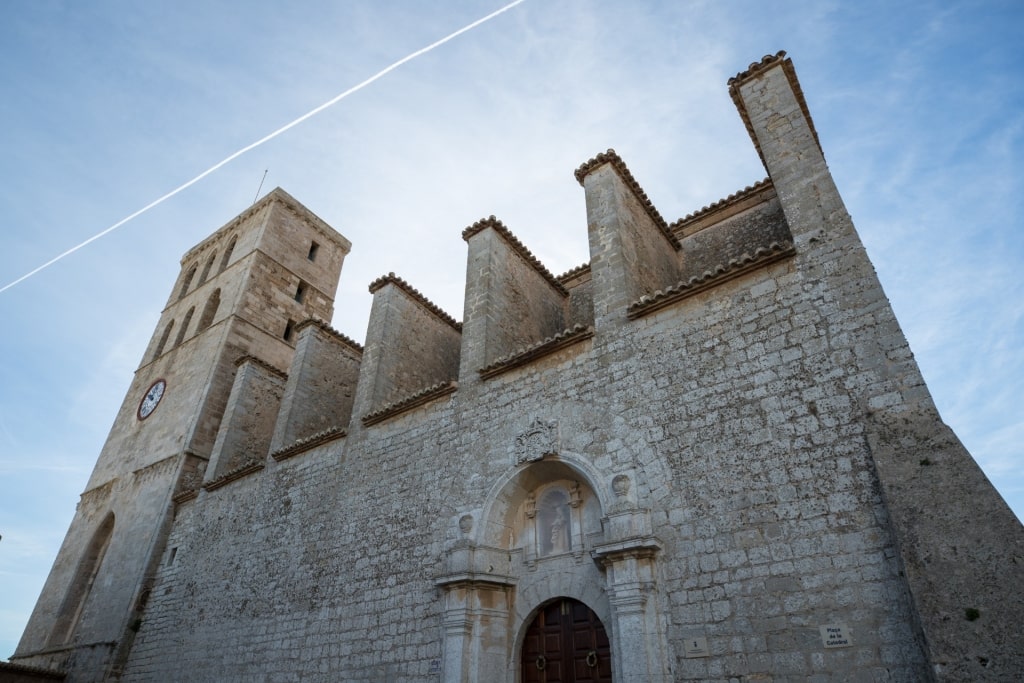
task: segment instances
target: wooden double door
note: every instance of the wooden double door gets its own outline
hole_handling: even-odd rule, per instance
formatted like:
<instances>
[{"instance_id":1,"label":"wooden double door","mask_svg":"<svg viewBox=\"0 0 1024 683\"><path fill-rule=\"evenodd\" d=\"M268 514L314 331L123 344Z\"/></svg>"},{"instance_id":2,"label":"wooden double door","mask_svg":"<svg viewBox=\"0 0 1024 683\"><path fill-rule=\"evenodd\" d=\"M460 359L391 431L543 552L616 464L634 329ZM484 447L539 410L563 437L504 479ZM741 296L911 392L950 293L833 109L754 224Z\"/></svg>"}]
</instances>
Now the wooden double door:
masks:
<instances>
[{"instance_id":1,"label":"wooden double door","mask_svg":"<svg viewBox=\"0 0 1024 683\"><path fill-rule=\"evenodd\" d=\"M521 682L526 683L608 683L612 681L610 643L604 627L594 612L581 602L563 597L548 604L542 608L528 628L523 644L521 660Z\"/></svg>"}]
</instances>

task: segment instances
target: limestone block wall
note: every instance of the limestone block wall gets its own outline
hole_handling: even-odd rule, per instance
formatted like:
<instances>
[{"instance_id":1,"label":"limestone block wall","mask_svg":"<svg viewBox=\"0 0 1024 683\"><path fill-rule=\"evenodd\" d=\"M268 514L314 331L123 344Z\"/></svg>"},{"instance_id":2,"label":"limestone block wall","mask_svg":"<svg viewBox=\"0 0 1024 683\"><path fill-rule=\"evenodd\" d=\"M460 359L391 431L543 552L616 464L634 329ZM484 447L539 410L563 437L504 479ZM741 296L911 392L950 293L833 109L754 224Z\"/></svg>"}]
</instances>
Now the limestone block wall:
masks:
<instances>
[{"instance_id":1,"label":"limestone block wall","mask_svg":"<svg viewBox=\"0 0 1024 683\"><path fill-rule=\"evenodd\" d=\"M279 187L268 195L272 200L262 231L254 236L256 249L271 256L296 277L309 284L311 288L328 302L333 301L345 257L350 251L351 243ZM318 312L319 319L330 320L331 312L328 308L326 317Z\"/></svg>"},{"instance_id":2,"label":"limestone block wall","mask_svg":"<svg viewBox=\"0 0 1024 683\"><path fill-rule=\"evenodd\" d=\"M590 249L590 265L594 282L594 316L598 328L621 321L621 316L629 303L676 282L678 278L677 240L630 173L610 149L608 154L599 155L577 170L576 177L585 188Z\"/></svg>"},{"instance_id":3,"label":"limestone block wall","mask_svg":"<svg viewBox=\"0 0 1024 683\"><path fill-rule=\"evenodd\" d=\"M303 323L297 328L298 339L294 358L286 386L270 450L275 451L322 432L347 426L351 418L363 347L323 323L311 320Z\"/></svg>"},{"instance_id":4,"label":"limestone block wall","mask_svg":"<svg viewBox=\"0 0 1024 683\"><path fill-rule=\"evenodd\" d=\"M709 225L702 225L701 216L695 216L673 224L675 234L684 233L680 241L681 266L679 279L683 281L702 276L731 261L739 261L754 255L758 249L768 249L772 244L785 245L791 244L793 239L779 202L774 196L774 191L769 182L763 184L768 186L755 193L749 192L742 193L749 201L735 201L721 207L714 207L710 217L714 222Z\"/></svg>"},{"instance_id":5,"label":"limestone block wall","mask_svg":"<svg viewBox=\"0 0 1024 683\"><path fill-rule=\"evenodd\" d=\"M560 279L569 292L569 305L567 327L574 327L579 324L588 327L594 326L594 313L591 271L588 263L563 275Z\"/></svg>"},{"instance_id":6,"label":"limestone block wall","mask_svg":"<svg viewBox=\"0 0 1024 683\"><path fill-rule=\"evenodd\" d=\"M206 481L212 481L247 464L264 460L269 452L286 379L284 374L254 357L246 355L237 362L238 368L225 413L227 417L222 421L206 472Z\"/></svg>"},{"instance_id":7,"label":"limestone block wall","mask_svg":"<svg viewBox=\"0 0 1024 683\"><path fill-rule=\"evenodd\" d=\"M549 273L502 223L491 217L468 227L462 234L468 245L466 292L464 309L463 362L462 376L473 373L500 358L565 330L567 325L568 290Z\"/></svg>"},{"instance_id":8,"label":"limestone block wall","mask_svg":"<svg viewBox=\"0 0 1024 683\"><path fill-rule=\"evenodd\" d=\"M406 282L392 273L377 280L369 287L374 294L355 402L355 413L362 417L436 385L453 381L458 377L461 325L426 299Z\"/></svg>"},{"instance_id":9,"label":"limestone block wall","mask_svg":"<svg viewBox=\"0 0 1024 683\"><path fill-rule=\"evenodd\" d=\"M278 261L257 252L254 256L248 272L244 298L239 307L240 316L285 343L294 344L294 337L286 338L286 334L293 334L294 326L309 317L328 321L333 313L333 300L324 293L305 281ZM292 328L292 333L285 333L290 324Z\"/></svg>"}]
</instances>

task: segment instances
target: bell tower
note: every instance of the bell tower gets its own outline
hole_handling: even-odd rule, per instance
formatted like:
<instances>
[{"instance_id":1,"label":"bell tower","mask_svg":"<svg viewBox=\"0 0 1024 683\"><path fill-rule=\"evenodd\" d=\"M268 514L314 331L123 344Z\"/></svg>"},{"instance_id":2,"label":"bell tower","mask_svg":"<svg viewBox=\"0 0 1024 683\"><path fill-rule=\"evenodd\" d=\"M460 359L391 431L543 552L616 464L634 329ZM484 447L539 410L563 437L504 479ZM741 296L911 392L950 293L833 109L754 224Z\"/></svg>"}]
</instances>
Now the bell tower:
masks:
<instances>
[{"instance_id":1,"label":"bell tower","mask_svg":"<svg viewBox=\"0 0 1024 683\"><path fill-rule=\"evenodd\" d=\"M279 187L183 255L181 271L78 505L76 513L12 661L28 665L73 671L84 680L105 680L115 672L130 647L148 592L150 579L161 558L173 511L173 496L183 486L202 477L212 451L240 357L253 356L286 373L294 351L295 325L308 318L330 321L339 275L351 243Z\"/></svg>"}]
</instances>

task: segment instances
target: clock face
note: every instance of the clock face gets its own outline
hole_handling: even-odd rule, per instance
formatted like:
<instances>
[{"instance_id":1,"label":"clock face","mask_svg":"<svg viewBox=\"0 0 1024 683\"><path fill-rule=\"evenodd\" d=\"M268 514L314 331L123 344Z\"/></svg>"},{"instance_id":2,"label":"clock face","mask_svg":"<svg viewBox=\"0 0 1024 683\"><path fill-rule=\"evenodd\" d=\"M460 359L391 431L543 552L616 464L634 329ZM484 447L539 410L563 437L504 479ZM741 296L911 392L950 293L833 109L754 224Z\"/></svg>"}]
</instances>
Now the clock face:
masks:
<instances>
[{"instance_id":1,"label":"clock face","mask_svg":"<svg viewBox=\"0 0 1024 683\"><path fill-rule=\"evenodd\" d=\"M140 402L137 413L139 420L143 420L153 413L163 397L166 387L166 383L164 379L159 379L152 384L143 397Z\"/></svg>"}]
</instances>

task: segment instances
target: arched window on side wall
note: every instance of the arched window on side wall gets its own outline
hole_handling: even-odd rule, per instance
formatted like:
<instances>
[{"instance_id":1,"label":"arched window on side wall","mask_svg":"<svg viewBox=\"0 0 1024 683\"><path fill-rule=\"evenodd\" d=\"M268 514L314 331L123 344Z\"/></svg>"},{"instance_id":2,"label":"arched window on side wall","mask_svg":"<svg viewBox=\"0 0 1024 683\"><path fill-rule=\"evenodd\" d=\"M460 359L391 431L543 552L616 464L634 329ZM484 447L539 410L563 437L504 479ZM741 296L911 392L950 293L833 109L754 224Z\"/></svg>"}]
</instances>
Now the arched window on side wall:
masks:
<instances>
[{"instance_id":1,"label":"arched window on side wall","mask_svg":"<svg viewBox=\"0 0 1024 683\"><path fill-rule=\"evenodd\" d=\"M237 241L237 236L233 236L228 244L221 260L218 272L222 272L227 266Z\"/></svg>"},{"instance_id":2,"label":"arched window on side wall","mask_svg":"<svg viewBox=\"0 0 1024 683\"><path fill-rule=\"evenodd\" d=\"M165 328L154 354L154 359L160 356L163 352L174 326L174 320L172 319Z\"/></svg>"},{"instance_id":3,"label":"arched window on side wall","mask_svg":"<svg viewBox=\"0 0 1024 683\"><path fill-rule=\"evenodd\" d=\"M176 347L182 343L185 337L189 324L194 313L194 307L191 307L186 314L177 335L174 346Z\"/></svg>"},{"instance_id":4,"label":"arched window on side wall","mask_svg":"<svg viewBox=\"0 0 1024 683\"><path fill-rule=\"evenodd\" d=\"M203 331L211 325L219 306L220 300L220 289L218 288L209 297L204 307L197 329L197 333Z\"/></svg>"},{"instance_id":5,"label":"arched window on side wall","mask_svg":"<svg viewBox=\"0 0 1024 683\"><path fill-rule=\"evenodd\" d=\"M193 264L184 277L182 283L178 296L179 300L186 295L197 270L199 264Z\"/></svg>"},{"instance_id":6,"label":"arched window on side wall","mask_svg":"<svg viewBox=\"0 0 1024 683\"><path fill-rule=\"evenodd\" d=\"M205 264L201 275L199 280L198 285L205 283L216 258L216 252L210 254L210 256Z\"/></svg>"},{"instance_id":7,"label":"arched window on side wall","mask_svg":"<svg viewBox=\"0 0 1024 683\"><path fill-rule=\"evenodd\" d=\"M48 646L60 646L70 641L78 623L110 542L115 522L113 513L109 513L92 537L80 561L59 609L56 620L48 641Z\"/></svg>"}]
</instances>

